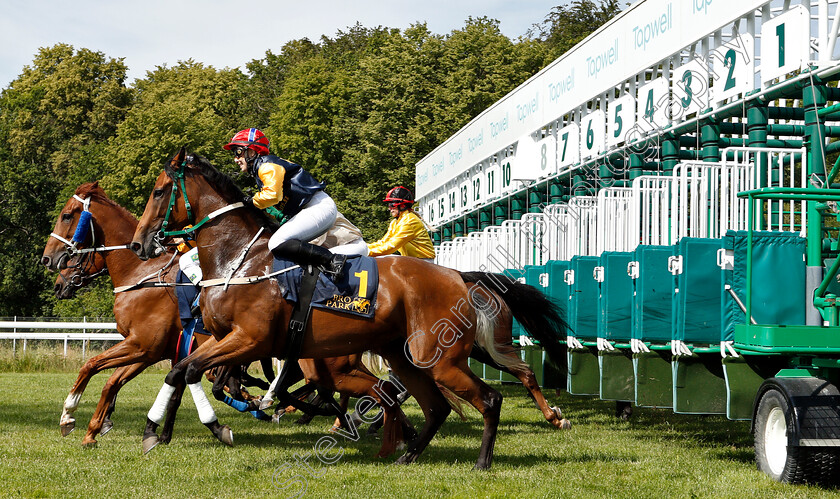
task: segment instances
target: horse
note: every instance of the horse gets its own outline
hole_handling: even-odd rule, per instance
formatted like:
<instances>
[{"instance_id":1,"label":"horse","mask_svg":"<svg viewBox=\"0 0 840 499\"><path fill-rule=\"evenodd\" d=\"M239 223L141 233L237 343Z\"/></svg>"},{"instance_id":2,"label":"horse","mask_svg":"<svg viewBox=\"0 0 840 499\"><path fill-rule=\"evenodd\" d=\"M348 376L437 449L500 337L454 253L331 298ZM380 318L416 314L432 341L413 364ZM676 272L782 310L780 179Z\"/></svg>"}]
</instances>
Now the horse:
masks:
<instances>
[{"instance_id":1,"label":"horse","mask_svg":"<svg viewBox=\"0 0 840 499\"><path fill-rule=\"evenodd\" d=\"M104 428L107 433L111 426L109 416L120 388L151 364L175 357L180 325L175 294L171 288L141 288L133 292L118 294L115 298L114 312L118 331L126 338L104 352L88 360L82 368L65 402L60 420L61 434L65 436L75 429L74 413L89 381L97 373L106 369L117 368L105 385L83 441L83 446L96 446L95 438ZM53 233L58 237L51 237L46 245L41 261L49 270L67 269L67 263L76 260L71 269L78 271L69 278L62 274L56 279L55 292L59 298L71 296L74 289L91 281L93 277L106 269L115 287L133 284L147 276L159 272L159 278L166 282L174 282L174 271L164 269L168 255L141 261L130 251L90 252L73 258L67 250L84 208L97 215L91 230L93 238L105 245L126 244L138 222L135 217L107 197L97 183L80 185L73 197L68 200L57 219ZM168 430L171 426L167 421L165 438L170 438Z\"/></svg>"},{"instance_id":2,"label":"horse","mask_svg":"<svg viewBox=\"0 0 840 499\"><path fill-rule=\"evenodd\" d=\"M505 277L482 272L479 284L469 294L465 277L460 272L417 259L392 256L374 259L379 278L374 318L366 319L321 309L313 310L299 351L300 358L320 358L371 350L385 357L422 408L426 420L418 437L409 443L404 454L395 461L400 464L416 462L452 410L443 391L451 392L472 405L482 414L484 426L476 469L490 469L502 404L502 395L478 378L466 364L477 335L495 361L508 366L511 361L498 353L493 338L493 321L500 307L491 293L476 289L505 288L513 295L524 289ZM232 444L232 432L227 425L221 425L197 382L202 371L216 366L248 362L265 355L284 357L289 339L286 330L294 306L283 298L279 286L270 279L250 277L267 274L274 260L267 247L268 236L260 230L268 224L264 213L240 202L244 195L230 178L218 171L205 159L181 149L167 161L154 186L130 246L141 259L151 257L160 245L159 236L168 225L183 227L192 223L191 232L196 241L205 279L235 278L247 280L248 285L205 287L200 298L206 326L220 341L199 348L172 368L149 414L161 414L174 386L184 381L190 386L202 423L221 441ZM515 300L507 303L517 316L564 331L567 326L555 308L532 309ZM232 272L230 265L249 243L248 257ZM158 422L147 417L146 434L155 432ZM390 420L387 405L385 424Z\"/></svg>"},{"instance_id":3,"label":"horse","mask_svg":"<svg viewBox=\"0 0 840 499\"><path fill-rule=\"evenodd\" d=\"M60 270L54 290L58 298L68 298L99 275L108 272L115 287L130 286L146 276L160 272L161 282L172 284L175 272L166 266L168 255L142 262L131 251L117 251L128 248L111 245L129 240L137 226L137 218L108 198L97 182L81 185L66 204L58 218L53 234L46 246L41 261L49 270ZM113 426L110 416L114 410L116 397L121 387L151 364L164 360L176 360L178 338L181 328L176 297L170 286L138 289L116 294L114 311L118 330L127 338L100 355L92 358L84 365L65 402L60 422L62 436L66 436L75 429L74 413L84 390L91 378L102 369L117 368L105 386L83 442L85 446L96 446L95 435L107 433ZM370 395L379 381L362 366L358 355L334 359L300 362L313 383L352 396ZM87 220L94 239L113 251L76 251L72 257L68 248L76 249L72 242L84 210L95 215ZM236 401L248 401L239 394L238 381L227 386L232 373L222 373L214 385L214 394L218 400L226 400L223 390L227 388ZM166 420L159 442L168 443L171 439L175 415L174 411ZM216 341L210 336L196 335L199 344ZM173 394L173 401L179 402L184 386ZM385 386L383 390L395 395L395 389Z\"/></svg>"}]
</instances>

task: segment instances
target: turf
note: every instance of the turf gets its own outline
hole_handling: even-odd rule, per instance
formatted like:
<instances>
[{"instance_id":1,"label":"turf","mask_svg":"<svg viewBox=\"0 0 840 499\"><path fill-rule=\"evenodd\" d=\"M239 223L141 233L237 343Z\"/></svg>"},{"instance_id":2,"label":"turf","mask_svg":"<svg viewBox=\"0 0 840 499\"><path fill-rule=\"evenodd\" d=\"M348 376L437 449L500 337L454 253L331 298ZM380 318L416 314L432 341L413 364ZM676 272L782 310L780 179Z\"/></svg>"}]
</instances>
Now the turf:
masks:
<instances>
[{"instance_id":1,"label":"turf","mask_svg":"<svg viewBox=\"0 0 840 499\"><path fill-rule=\"evenodd\" d=\"M495 385L505 396L493 467L488 472L473 471L483 425L477 411L467 411L467 422L452 414L416 465L392 466L395 457L374 459L380 441L363 435L357 442L325 431L332 421L319 417L309 426L294 425L297 415L286 415L279 424L262 423L212 401L221 422L230 425L235 433L235 447L228 448L217 442L198 420L192 399L186 394L171 445L160 445L148 455L141 454L140 439L146 414L162 382L163 371L140 374L121 391L113 419L115 427L93 450L79 445L106 377L103 373L92 380L77 412L77 430L64 439L57 428L62 403L75 377L73 373L13 372L0 373L0 384L6 391L0 406L0 497L234 497L257 496L353 497L785 497L837 497L834 492L812 487L778 484L756 470L748 424L714 416L677 416L669 411L637 408L630 422L615 419L612 403L548 392L550 402L559 405L574 424L572 431L558 431L544 421L520 385ZM411 399L404 408L416 426L423 422L418 406ZM317 460L318 450L330 464Z\"/></svg>"}]
</instances>

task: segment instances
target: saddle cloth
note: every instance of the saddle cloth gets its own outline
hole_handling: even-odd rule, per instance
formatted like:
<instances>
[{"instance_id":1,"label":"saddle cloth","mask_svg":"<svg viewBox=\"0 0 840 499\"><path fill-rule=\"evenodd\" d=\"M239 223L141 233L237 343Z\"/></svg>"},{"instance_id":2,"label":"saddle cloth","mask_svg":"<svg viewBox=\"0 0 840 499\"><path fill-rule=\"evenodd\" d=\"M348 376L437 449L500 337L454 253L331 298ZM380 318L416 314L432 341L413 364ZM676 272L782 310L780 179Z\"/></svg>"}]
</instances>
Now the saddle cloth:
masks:
<instances>
[{"instance_id":1,"label":"saddle cloth","mask_svg":"<svg viewBox=\"0 0 840 499\"><path fill-rule=\"evenodd\" d=\"M345 313L366 318L373 318L378 287L378 270L375 260L370 257L349 256L346 262L342 279L335 283L321 272L317 282L312 301L312 306L322 309ZM302 269L297 269L275 276L283 292L284 299L290 302L297 303L298 299L298 291L301 281ZM274 271L294 266L296 262L274 259Z\"/></svg>"}]
</instances>

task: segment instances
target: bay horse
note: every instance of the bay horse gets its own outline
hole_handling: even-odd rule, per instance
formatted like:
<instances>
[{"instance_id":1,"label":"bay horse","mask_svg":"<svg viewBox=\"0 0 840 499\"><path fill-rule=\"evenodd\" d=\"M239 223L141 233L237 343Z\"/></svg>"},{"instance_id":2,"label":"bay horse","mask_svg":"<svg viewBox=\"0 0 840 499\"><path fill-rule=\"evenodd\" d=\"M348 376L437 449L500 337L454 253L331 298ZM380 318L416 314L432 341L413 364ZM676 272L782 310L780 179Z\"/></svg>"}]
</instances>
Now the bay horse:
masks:
<instances>
[{"instance_id":1,"label":"bay horse","mask_svg":"<svg viewBox=\"0 0 840 499\"><path fill-rule=\"evenodd\" d=\"M95 437L112 429L110 416L113 411L117 394L122 386L150 365L163 360L174 361L181 327L176 296L172 287L157 287L132 290L116 294L114 310L118 331L126 338L105 352L88 360L83 367L65 402L60 422L62 436L66 436L76 428L74 414L85 388L93 376L104 369L117 368L107 382L82 443L86 446L96 445ZM169 254L145 261L138 259L131 251L77 252L73 257L68 250L85 208L93 215L90 222L93 240L101 243L101 247L116 248L121 242L124 247L137 228L137 218L109 198L97 183L82 184L67 202L58 217L53 234L46 246L41 261L50 270L59 270L54 290L58 298L66 298L101 274L108 273L115 288L135 284L144 277L160 272L160 282L173 283L177 272L166 265ZM359 355L301 363L301 368L313 383L349 396L375 395L374 386L380 381L362 366ZM167 417L160 439L147 443L146 451L159 442L168 443L171 439L175 416L174 410ZM224 373L214 384L214 394L219 401L225 399L223 389L229 373ZM172 394L173 404L179 404L185 384ZM236 400L242 400L236 383L232 383L229 390ZM199 343L216 342L211 336L195 335ZM381 387L381 391L396 396L396 390L388 384ZM398 443L385 439L382 446L394 446Z\"/></svg>"},{"instance_id":2,"label":"bay horse","mask_svg":"<svg viewBox=\"0 0 840 499\"><path fill-rule=\"evenodd\" d=\"M414 462L426 448L452 409L437 384L473 405L483 415L484 427L476 470L491 467L502 401L501 394L476 377L466 362L478 334L494 359L506 366L510 361L498 353L493 340L494 293L469 293L464 274L417 259L395 256L374 259L379 272L378 293L374 319L364 319L321 309L314 309L299 352L301 358L322 358L371 350L385 357L422 408L426 421L419 435L396 462L402 464ZM131 244L140 258L149 258L160 245L159 238L162 228L192 225L204 276L210 280L267 275L274 259L267 247L268 236L259 230L267 224L266 216L255 208L242 206L243 193L232 181L199 156L187 156L183 147L164 164L164 171L159 174ZM206 326L220 340L213 345L205 344L172 368L150 413L162 413L173 387L185 381L190 387L202 422L223 442L232 443L231 428L219 423L198 382L202 371L216 366L247 363L266 355L282 357L286 351L288 322L294 305L284 300L278 285L270 279L258 279L248 285L205 287L200 298ZM517 318L565 331L566 325L555 308L523 308L520 300L506 302ZM506 289L502 299L527 289L495 274L481 274L481 286ZM234 272L229 267L251 240L248 256ZM154 432L158 424L149 417L145 433Z\"/></svg>"}]
</instances>

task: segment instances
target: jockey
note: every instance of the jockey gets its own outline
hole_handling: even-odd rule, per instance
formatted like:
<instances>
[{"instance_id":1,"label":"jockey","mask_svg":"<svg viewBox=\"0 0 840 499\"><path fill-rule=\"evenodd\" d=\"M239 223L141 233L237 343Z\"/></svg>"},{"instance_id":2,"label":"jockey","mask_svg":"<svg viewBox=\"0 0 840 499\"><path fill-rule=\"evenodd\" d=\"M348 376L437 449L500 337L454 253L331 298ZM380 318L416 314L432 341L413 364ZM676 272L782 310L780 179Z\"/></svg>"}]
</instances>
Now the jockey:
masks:
<instances>
[{"instance_id":1,"label":"jockey","mask_svg":"<svg viewBox=\"0 0 840 499\"><path fill-rule=\"evenodd\" d=\"M378 256L390 254L399 251L400 255L417 257L432 262L435 256L433 244L423 221L411 208L415 201L411 192L402 185L391 189L387 194L383 202L388 203L390 214L393 218L384 237L378 241L369 245L369 256Z\"/></svg>"},{"instance_id":2,"label":"jockey","mask_svg":"<svg viewBox=\"0 0 840 499\"><path fill-rule=\"evenodd\" d=\"M255 178L259 191L253 197L247 196L243 201L260 209L264 209L273 206L282 211L287 220L269 239L269 248L277 258L293 260L298 263L318 265L336 277L340 277L347 255L305 242L320 237L335 224L338 212L335 203L324 191L325 183L319 182L299 165L270 154L268 138L257 128L249 128L236 133L224 149L233 152L235 162L243 172L247 172Z\"/></svg>"}]
</instances>

